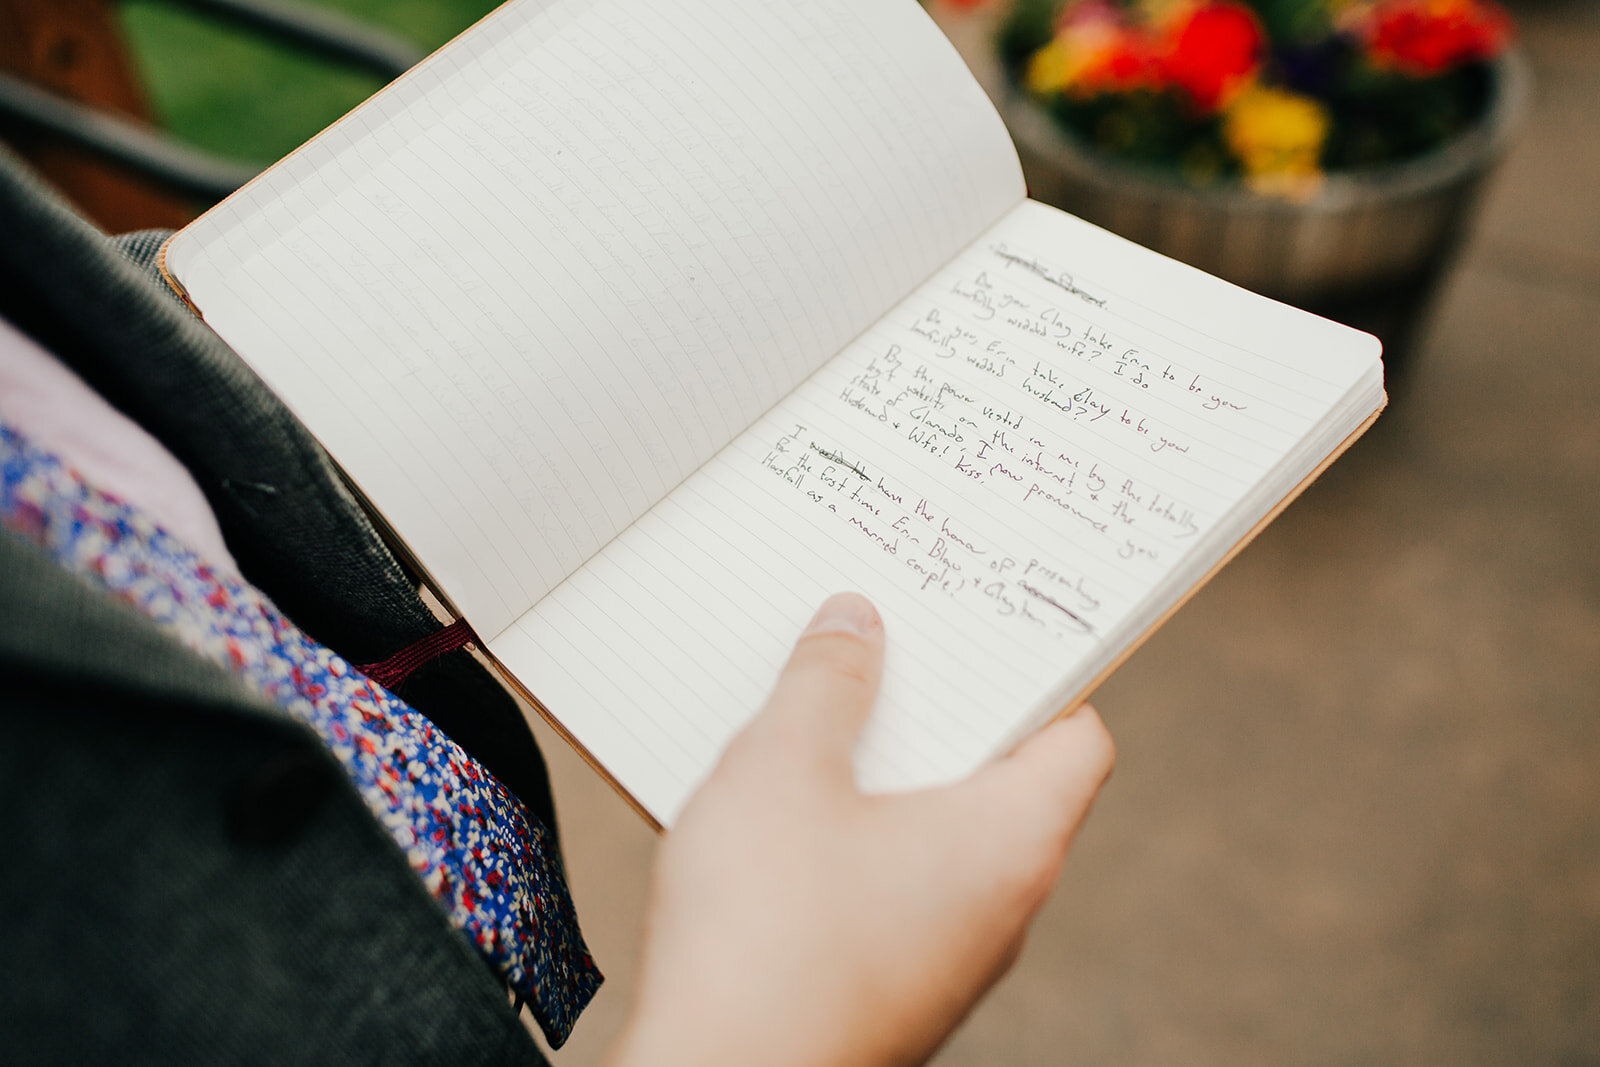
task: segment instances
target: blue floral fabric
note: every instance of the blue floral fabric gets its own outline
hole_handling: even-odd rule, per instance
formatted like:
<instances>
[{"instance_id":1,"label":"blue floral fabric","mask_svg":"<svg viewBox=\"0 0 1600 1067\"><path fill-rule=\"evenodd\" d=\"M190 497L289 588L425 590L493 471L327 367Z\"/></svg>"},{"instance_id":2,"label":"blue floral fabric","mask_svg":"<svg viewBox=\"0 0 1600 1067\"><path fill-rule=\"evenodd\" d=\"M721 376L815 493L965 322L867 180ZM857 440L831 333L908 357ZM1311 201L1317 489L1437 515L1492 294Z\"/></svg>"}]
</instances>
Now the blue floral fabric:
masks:
<instances>
[{"instance_id":1,"label":"blue floral fabric","mask_svg":"<svg viewBox=\"0 0 1600 1067\"><path fill-rule=\"evenodd\" d=\"M191 650L231 670L261 695L313 729L340 762L376 819L387 829L448 916L529 1004L552 1045L560 1045L602 981L579 932L559 859L545 828L530 819L515 796L425 717L300 631L263 594L241 579L218 573L136 508L87 484L74 470L0 421L0 524L39 547L66 568L141 612Z\"/></svg>"}]
</instances>

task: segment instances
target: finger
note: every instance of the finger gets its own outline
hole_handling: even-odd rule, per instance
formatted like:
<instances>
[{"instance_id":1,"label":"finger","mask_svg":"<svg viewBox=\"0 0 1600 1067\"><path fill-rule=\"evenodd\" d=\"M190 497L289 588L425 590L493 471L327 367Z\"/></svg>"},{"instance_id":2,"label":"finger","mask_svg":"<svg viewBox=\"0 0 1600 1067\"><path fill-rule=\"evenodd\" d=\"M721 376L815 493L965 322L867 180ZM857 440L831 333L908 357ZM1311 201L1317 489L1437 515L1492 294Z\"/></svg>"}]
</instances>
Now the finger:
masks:
<instances>
[{"instance_id":1,"label":"finger","mask_svg":"<svg viewBox=\"0 0 1600 1067\"><path fill-rule=\"evenodd\" d=\"M836 771L850 772L850 752L877 694L882 670L884 635L882 621L873 605L859 594L842 593L826 600L800 637L761 716L752 725L752 732L770 743L797 747Z\"/></svg>"},{"instance_id":2,"label":"finger","mask_svg":"<svg viewBox=\"0 0 1600 1067\"><path fill-rule=\"evenodd\" d=\"M1037 827L1057 840L1063 851L1112 770L1115 759L1115 745L1095 709L1085 704L1028 738L1008 756L980 770L973 780L974 787L994 792Z\"/></svg>"}]
</instances>

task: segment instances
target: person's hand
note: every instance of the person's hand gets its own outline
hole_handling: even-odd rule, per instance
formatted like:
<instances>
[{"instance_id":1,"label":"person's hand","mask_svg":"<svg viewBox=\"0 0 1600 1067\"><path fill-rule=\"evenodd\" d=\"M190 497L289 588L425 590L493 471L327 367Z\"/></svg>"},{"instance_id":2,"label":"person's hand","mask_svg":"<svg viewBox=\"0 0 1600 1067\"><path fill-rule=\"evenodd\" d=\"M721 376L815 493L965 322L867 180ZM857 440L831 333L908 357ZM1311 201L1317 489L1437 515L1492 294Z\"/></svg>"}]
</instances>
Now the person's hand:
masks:
<instances>
[{"instance_id":1,"label":"person's hand","mask_svg":"<svg viewBox=\"0 0 1600 1067\"><path fill-rule=\"evenodd\" d=\"M878 690L885 639L881 619L868 601L852 593L828 599L800 639L766 707L735 740L663 842L654 876L639 987L632 1015L612 1054L612 1064L904 1064L926 1059L1016 958L1029 921L1048 895L1071 840L1113 764L1113 745L1095 711L1083 706L960 784L910 794L864 797L854 786L850 751Z\"/></svg>"}]
</instances>

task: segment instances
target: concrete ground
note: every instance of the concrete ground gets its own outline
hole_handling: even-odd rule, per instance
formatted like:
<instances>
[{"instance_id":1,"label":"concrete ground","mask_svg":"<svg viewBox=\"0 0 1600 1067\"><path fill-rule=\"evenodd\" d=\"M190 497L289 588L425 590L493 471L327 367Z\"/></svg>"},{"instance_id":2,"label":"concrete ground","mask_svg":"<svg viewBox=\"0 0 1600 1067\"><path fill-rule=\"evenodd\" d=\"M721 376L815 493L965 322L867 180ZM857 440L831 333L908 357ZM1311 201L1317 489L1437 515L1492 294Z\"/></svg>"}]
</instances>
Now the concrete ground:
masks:
<instances>
[{"instance_id":1,"label":"concrete ground","mask_svg":"<svg viewBox=\"0 0 1600 1067\"><path fill-rule=\"evenodd\" d=\"M1529 125L1491 192L1481 224L1441 297L1404 389L1375 429L1103 687L1095 701L1119 743L1119 764L1020 963L940 1054L938 1064L1600 1063L1600 122L1600 7L1588 0L1546 0L1515 5L1537 83ZM609 982L556 1063L591 1064L619 1025L630 991L653 833L558 741L546 733L580 915Z\"/></svg>"}]
</instances>

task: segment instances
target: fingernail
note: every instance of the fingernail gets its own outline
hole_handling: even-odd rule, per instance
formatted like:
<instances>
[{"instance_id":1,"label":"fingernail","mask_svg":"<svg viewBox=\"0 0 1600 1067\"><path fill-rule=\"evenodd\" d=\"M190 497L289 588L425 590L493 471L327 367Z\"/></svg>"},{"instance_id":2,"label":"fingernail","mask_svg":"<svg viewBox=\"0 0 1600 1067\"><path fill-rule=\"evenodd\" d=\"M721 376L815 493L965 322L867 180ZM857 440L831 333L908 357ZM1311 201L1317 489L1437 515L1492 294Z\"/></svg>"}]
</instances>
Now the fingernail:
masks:
<instances>
[{"instance_id":1,"label":"fingernail","mask_svg":"<svg viewBox=\"0 0 1600 1067\"><path fill-rule=\"evenodd\" d=\"M842 593L831 596L819 609L807 627L804 635L841 632L870 637L881 625L880 617L871 602L857 593Z\"/></svg>"}]
</instances>

